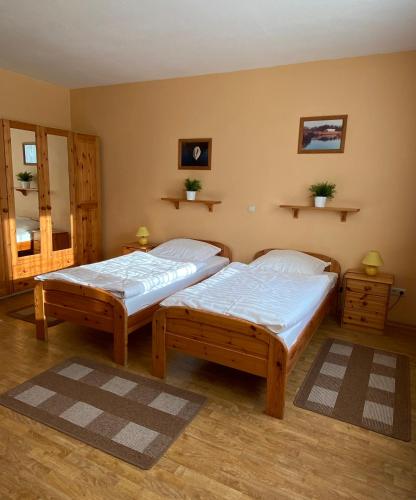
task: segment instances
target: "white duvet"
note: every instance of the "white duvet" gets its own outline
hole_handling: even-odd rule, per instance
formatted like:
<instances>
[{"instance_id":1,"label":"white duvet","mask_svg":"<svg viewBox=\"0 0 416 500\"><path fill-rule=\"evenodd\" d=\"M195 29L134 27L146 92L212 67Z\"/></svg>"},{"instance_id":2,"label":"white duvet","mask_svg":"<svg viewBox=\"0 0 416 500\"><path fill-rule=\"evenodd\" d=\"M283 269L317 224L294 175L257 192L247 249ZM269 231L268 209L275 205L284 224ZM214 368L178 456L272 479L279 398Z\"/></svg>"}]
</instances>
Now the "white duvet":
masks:
<instances>
[{"instance_id":1,"label":"white duvet","mask_svg":"<svg viewBox=\"0 0 416 500\"><path fill-rule=\"evenodd\" d=\"M148 253L137 251L126 255L96 263L73 268L69 268L37 276L36 279L41 280L51 279L67 281L74 283L100 288L110 292L123 299L146 293L151 290L165 286L177 280L194 274L198 268L195 263L187 262L179 262L153 256Z\"/></svg>"},{"instance_id":2,"label":"white duvet","mask_svg":"<svg viewBox=\"0 0 416 500\"><path fill-rule=\"evenodd\" d=\"M257 269L241 263L232 263L214 276L198 284L174 294L163 301L161 306L183 306L244 319L266 327L275 333L279 333L283 329L291 327L301 320L306 311L318 305L322 299L323 291L327 291L332 287L334 278L331 274L305 275L290 273L276 273L276 271L265 269Z\"/></svg>"}]
</instances>

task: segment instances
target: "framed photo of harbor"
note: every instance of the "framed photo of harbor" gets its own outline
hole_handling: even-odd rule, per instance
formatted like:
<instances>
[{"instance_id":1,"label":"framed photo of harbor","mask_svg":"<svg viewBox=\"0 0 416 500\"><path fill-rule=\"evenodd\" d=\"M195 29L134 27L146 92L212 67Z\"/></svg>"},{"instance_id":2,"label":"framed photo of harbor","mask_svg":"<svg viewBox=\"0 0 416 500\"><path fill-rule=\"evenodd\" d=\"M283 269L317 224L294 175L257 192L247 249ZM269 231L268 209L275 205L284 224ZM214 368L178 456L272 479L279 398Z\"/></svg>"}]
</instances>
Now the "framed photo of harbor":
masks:
<instances>
[{"instance_id":1,"label":"framed photo of harbor","mask_svg":"<svg viewBox=\"0 0 416 500\"><path fill-rule=\"evenodd\" d=\"M328 116L301 117L300 122L298 148L298 154L327 153L343 153L344 149L346 132L347 120L348 115L332 115Z\"/></svg>"}]
</instances>

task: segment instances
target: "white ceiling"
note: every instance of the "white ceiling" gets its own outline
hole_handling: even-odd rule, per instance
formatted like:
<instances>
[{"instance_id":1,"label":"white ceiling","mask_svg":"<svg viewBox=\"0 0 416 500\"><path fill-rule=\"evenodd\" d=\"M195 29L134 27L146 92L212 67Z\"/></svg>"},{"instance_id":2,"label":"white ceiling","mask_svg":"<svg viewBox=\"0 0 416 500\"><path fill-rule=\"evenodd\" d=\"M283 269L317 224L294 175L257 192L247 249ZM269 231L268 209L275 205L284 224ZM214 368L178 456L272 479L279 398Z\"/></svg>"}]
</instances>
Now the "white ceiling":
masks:
<instances>
[{"instance_id":1,"label":"white ceiling","mask_svg":"<svg viewBox=\"0 0 416 500\"><path fill-rule=\"evenodd\" d=\"M416 49L416 0L0 0L0 67L69 87L80 87L222 72L308 61Z\"/></svg>"}]
</instances>

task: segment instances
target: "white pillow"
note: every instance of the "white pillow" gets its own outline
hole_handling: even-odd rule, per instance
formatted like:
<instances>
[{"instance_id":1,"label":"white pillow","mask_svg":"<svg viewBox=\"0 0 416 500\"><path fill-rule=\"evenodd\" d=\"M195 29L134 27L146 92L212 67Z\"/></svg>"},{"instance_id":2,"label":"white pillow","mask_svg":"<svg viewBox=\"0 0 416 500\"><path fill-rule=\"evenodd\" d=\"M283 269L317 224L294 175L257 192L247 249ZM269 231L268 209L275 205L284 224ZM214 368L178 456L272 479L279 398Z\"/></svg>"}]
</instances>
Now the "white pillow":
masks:
<instances>
[{"instance_id":1,"label":"white pillow","mask_svg":"<svg viewBox=\"0 0 416 500\"><path fill-rule=\"evenodd\" d=\"M152 250L148 252L157 257L165 258L171 260L186 262L199 262L204 261L211 257L216 255L221 252L221 249L208 243L196 240L182 238L178 238L163 243Z\"/></svg>"},{"instance_id":2,"label":"white pillow","mask_svg":"<svg viewBox=\"0 0 416 500\"><path fill-rule=\"evenodd\" d=\"M294 250L273 250L260 257L251 263L249 267L254 267L262 269L269 269L277 272L286 273L293 273L310 275L321 274L330 263L331 262L325 262L313 256Z\"/></svg>"}]
</instances>

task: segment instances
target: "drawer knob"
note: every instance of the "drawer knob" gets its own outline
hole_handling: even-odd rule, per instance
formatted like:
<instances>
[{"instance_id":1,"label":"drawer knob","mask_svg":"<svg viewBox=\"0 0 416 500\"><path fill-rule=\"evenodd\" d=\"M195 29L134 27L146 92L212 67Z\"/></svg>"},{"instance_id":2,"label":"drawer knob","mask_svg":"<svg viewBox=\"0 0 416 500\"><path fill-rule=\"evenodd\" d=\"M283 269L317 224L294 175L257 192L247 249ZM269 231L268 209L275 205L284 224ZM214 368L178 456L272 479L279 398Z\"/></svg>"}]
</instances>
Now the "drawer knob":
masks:
<instances>
[{"instance_id":1,"label":"drawer knob","mask_svg":"<svg viewBox=\"0 0 416 500\"><path fill-rule=\"evenodd\" d=\"M366 291L371 291L372 287L370 286L365 286L364 289Z\"/></svg>"}]
</instances>

